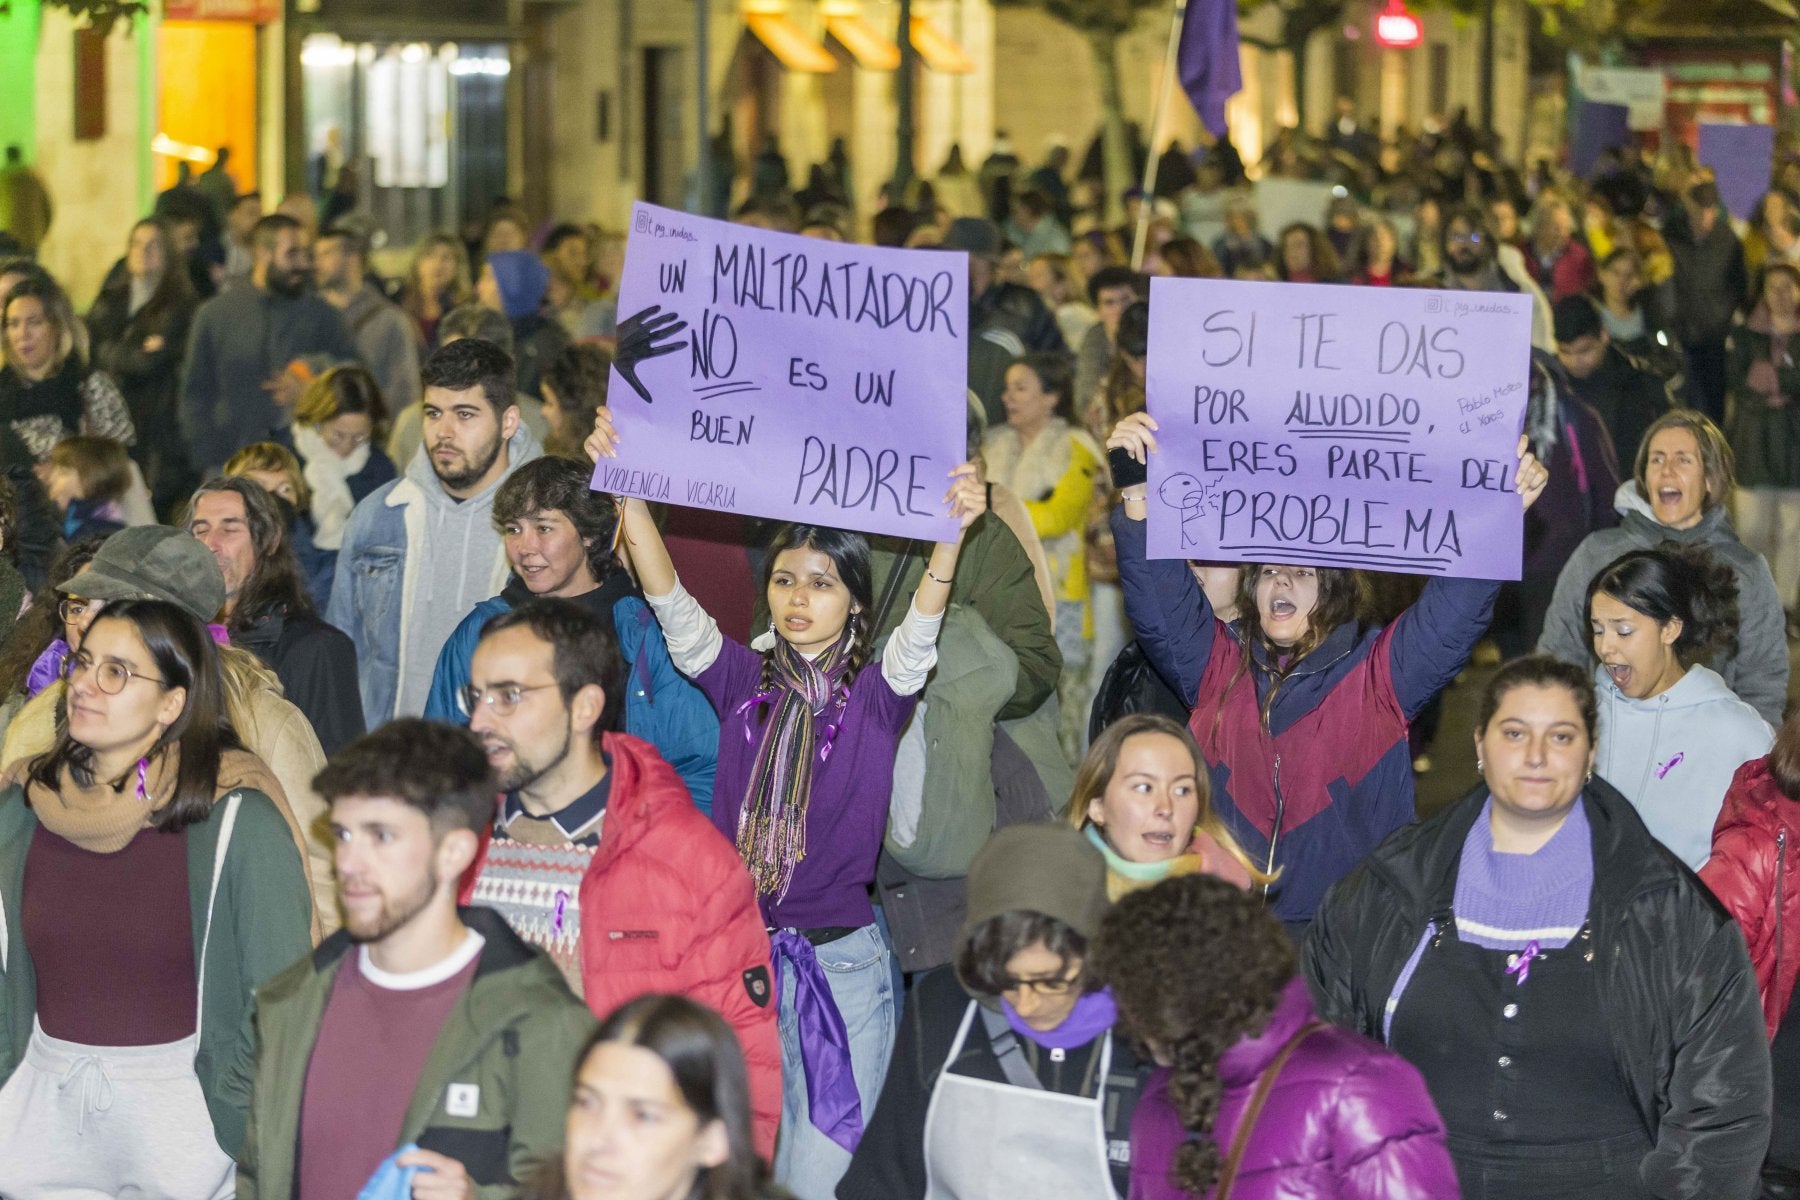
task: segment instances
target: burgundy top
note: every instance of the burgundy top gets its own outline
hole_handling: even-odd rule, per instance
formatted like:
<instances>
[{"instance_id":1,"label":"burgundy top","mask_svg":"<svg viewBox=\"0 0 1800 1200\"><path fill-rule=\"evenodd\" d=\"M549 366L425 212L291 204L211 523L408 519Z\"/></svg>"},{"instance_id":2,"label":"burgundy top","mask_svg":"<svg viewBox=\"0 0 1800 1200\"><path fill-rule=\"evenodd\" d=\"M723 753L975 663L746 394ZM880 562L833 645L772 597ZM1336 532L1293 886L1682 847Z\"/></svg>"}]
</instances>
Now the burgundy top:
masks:
<instances>
[{"instance_id":1,"label":"burgundy top","mask_svg":"<svg viewBox=\"0 0 1800 1200\"><path fill-rule=\"evenodd\" d=\"M443 981L404 991L379 985L363 974L360 950L352 949L340 963L307 1067L300 1118L297 1195L308 1200L354 1200L382 1161L399 1147L407 1110L440 1030L457 1000L467 991L480 961L479 954Z\"/></svg>"},{"instance_id":2,"label":"burgundy top","mask_svg":"<svg viewBox=\"0 0 1800 1200\"><path fill-rule=\"evenodd\" d=\"M186 832L140 831L123 849L112 853L90 852L40 826L27 849L20 917L24 939L35 970L37 1014L42 1030L52 1037L91 1046L145 1046L176 1042L196 1032L198 974L190 906Z\"/></svg>"}]
</instances>

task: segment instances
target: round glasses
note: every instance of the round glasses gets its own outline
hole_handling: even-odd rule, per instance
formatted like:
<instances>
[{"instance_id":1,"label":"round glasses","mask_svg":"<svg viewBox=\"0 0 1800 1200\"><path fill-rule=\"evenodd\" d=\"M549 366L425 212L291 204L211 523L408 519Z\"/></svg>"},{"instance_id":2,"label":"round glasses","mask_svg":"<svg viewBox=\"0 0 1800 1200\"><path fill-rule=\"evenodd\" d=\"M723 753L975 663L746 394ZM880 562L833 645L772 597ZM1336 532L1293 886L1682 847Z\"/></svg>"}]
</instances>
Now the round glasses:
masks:
<instances>
[{"instance_id":1,"label":"round glasses","mask_svg":"<svg viewBox=\"0 0 1800 1200\"><path fill-rule=\"evenodd\" d=\"M513 684L508 684L486 689L477 688L473 685L467 685L457 690L456 697L459 709L464 717L472 718L477 709L485 704L494 715L501 717L509 716L516 710L525 694L559 686L553 682L548 684L526 686Z\"/></svg>"},{"instance_id":2,"label":"round glasses","mask_svg":"<svg viewBox=\"0 0 1800 1200\"><path fill-rule=\"evenodd\" d=\"M66 624L76 624L84 618L94 614L104 607L105 601L101 600L70 597L60 601L57 609L59 617Z\"/></svg>"},{"instance_id":3,"label":"round glasses","mask_svg":"<svg viewBox=\"0 0 1800 1200\"><path fill-rule=\"evenodd\" d=\"M96 661L84 651L71 655L64 663L62 674L66 682L72 686L78 677L90 669L94 670L96 683L101 692L110 695L119 695L134 678L167 687L167 680L137 672L128 665L112 660Z\"/></svg>"}]
</instances>

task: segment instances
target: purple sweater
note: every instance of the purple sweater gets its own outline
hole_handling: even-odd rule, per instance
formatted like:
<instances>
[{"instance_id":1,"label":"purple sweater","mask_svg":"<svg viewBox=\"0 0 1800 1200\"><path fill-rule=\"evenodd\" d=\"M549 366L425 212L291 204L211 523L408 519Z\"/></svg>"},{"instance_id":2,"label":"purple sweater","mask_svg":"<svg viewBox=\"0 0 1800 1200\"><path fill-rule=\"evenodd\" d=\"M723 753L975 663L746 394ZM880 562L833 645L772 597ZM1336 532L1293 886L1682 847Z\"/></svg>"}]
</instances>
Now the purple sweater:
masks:
<instances>
[{"instance_id":1,"label":"purple sweater","mask_svg":"<svg viewBox=\"0 0 1800 1200\"><path fill-rule=\"evenodd\" d=\"M866 889L873 879L887 819L898 734L917 702L917 695L898 696L889 685L878 662L870 662L855 676L842 724L828 758L812 763L812 796L806 811L805 856L796 866L785 900L762 896L763 915L773 927L803 929L838 926L861 927L875 920ZM717 659L694 678L720 715L721 731L712 820L735 845L739 819L758 752L767 730L767 706L756 706L740 714L736 709L758 692L764 656L733 640L725 638ZM829 707L816 721L820 746L835 710Z\"/></svg>"},{"instance_id":2,"label":"purple sweater","mask_svg":"<svg viewBox=\"0 0 1800 1200\"><path fill-rule=\"evenodd\" d=\"M1392 1052L1350 1031L1333 1027L1312 1033L1286 1062L1249 1140L1231 1200L1455 1200L1461 1190L1446 1146L1444 1126L1416 1070ZM1214 1135L1226 1153L1258 1080L1290 1037L1315 1014L1302 978L1288 982L1267 1028L1259 1036L1243 1039L1223 1054L1218 1067L1223 1088ZM1159 1067L1139 1102L1132 1124L1131 1200L1193 1200L1169 1180L1174 1154L1189 1137L1168 1096L1170 1072Z\"/></svg>"}]
</instances>

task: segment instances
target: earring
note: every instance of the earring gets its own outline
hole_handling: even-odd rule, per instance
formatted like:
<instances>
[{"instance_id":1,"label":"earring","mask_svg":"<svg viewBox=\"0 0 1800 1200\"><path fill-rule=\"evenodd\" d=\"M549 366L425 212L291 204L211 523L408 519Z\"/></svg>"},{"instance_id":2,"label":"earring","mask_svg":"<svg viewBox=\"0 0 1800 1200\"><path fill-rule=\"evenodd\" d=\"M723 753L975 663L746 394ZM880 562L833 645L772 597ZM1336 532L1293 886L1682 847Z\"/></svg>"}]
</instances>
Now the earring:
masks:
<instances>
[{"instance_id":1,"label":"earring","mask_svg":"<svg viewBox=\"0 0 1800 1200\"><path fill-rule=\"evenodd\" d=\"M777 628L775 620L772 615L769 621L767 633L771 636L775 636L777 633Z\"/></svg>"},{"instance_id":2,"label":"earring","mask_svg":"<svg viewBox=\"0 0 1800 1200\"><path fill-rule=\"evenodd\" d=\"M1478 756L1477 765L1478 773L1484 773L1485 769L1485 765L1483 759Z\"/></svg>"},{"instance_id":3,"label":"earring","mask_svg":"<svg viewBox=\"0 0 1800 1200\"><path fill-rule=\"evenodd\" d=\"M1584 782L1587 783L1591 783L1593 778L1593 773L1592 769L1588 769Z\"/></svg>"}]
</instances>

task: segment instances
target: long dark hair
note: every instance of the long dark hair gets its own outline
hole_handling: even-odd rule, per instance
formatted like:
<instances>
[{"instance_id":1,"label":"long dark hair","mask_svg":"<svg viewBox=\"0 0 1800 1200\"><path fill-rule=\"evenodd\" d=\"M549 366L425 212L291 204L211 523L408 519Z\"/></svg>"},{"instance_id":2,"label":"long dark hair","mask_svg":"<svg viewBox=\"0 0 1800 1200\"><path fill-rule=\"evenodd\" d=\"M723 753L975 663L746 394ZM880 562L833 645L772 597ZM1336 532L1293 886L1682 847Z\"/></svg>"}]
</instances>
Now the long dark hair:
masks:
<instances>
[{"instance_id":1,"label":"long dark hair","mask_svg":"<svg viewBox=\"0 0 1800 1200\"><path fill-rule=\"evenodd\" d=\"M148 227L152 229L163 259L163 271L157 285L144 307L146 313L160 317L181 305L191 305L197 299L192 280L186 268L186 259L177 248L173 232L168 222L158 217L152 216L141 219L133 225L131 232L133 237L139 228ZM129 294L130 282L128 276L121 281L121 288Z\"/></svg>"},{"instance_id":2,"label":"long dark hair","mask_svg":"<svg viewBox=\"0 0 1800 1200\"><path fill-rule=\"evenodd\" d=\"M0 699L23 692L31 670L37 659L63 632L59 608L61 587L91 561L109 534L101 532L89 534L66 546L51 563L45 585L34 596L30 608L17 620L0 653Z\"/></svg>"},{"instance_id":3,"label":"long dark hair","mask_svg":"<svg viewBox=\"0 0 1800 1200\"><path fill-rule=\"evenodd\" d=\"M809 547L831 559L853 602L862 612L848 614L847 623L851 636L846 670L839 686L848 689L867 660L873 638L873 591L871 553L867 538L859 533L820 525L788 524L778 530L767 550L761 583L762 593L766 597L779 555L789 550ZM759 691L767 691L773 682L771 657L765 654Z\"/></svg>"},{"instance_id":4,"label":"long dark hair","mask_svg":"<svg viewBox=\"0 0 1800 1200\"><path fill-rule=\"evenodd\" d=\"M1176 1152L1171 1177L1180 1188L1194 1196L1207 1196L1216 1184L1224 1155L1213 1133L1223 1089L1218 1067L1223 1054L1243 1039L1265 1032L1284 988L1298 971L1294 945L1257 896L1209 875L1178 876L1122 898L1104 918L1092 961L1093 971L1111 987L1123 1023L1147 1057L1158 1054L1172 1064L1169 1095L1185 1128L1193 1134Z\"/></svg>"},{"instance_id":5,"label":"long dark hair","mask_svg":"<svg viewBox=\"0 0 1800 1200\"><path fill-rule=\"evenodd\" d=\"M181 713L154 743L147 756L154 758L173 746L180 752L173 798L162 808L154 827L163 832L174 832L210 816L216 798L221 754L243 747L227 716L221 661L208 629L186 609L164 600L133 600L108 603L96 619L90 631L104 622L121 621L131 625L142 640L166 688L186 688L186 701ZM61 773L65 767L82 787L93 786L97 782L92 773L93 751L70 736L65 704L59 713L57 741L50 751L31 762L28 779L54 791L61 787Z\"/></svg>"},{"instance_id":6,"label":"long dark hair","mask_svg":"<svg viewBox=\"0 0 1800 1200\"><path fill-rule=\"evenodd\" d=\"M1256 589L1261 570L1270 564L1256 564L1240 572L1238 590L1238 634L1241 647L1241 661L1221 694L1209 735L1216 740L1226 702L1234 688L1254 671L1256 649L1261 646L1273 681L1260 706L1261 720L1267 726L1280 687L1312 651L1342 624L1360 621L1367 602L1366 585L1361 573L1350 569L1323 567L1313 568L1318 582L1318 598L1308 618L1307 630L1293 647L1284 649L1276 645L1261 628Z\"/></svg>"},{"instance_id":7,"label":"long dark hair","mask_svg":"<svg viewBox=\"0 0 1800 1200\"><path fill-rule=\"evenodd\" d=\"M575 1079L591 1053L602 1044L615 1043L651 1051L668 1067L685 1104L694 1112L702 1127L716 1120L724 1126L729 1150L725 1163L701 1170L694 1200L754 1200L767 1194L768 1169L755 1152L752 1131L752 1114L748 1075L741 1048L731 1027L716 1012L682 996L650 994L626 1003L604 1020L577 1057Z\"/></svg>"},{"instance_id":8,"label":"long dark hair","mask_svg":"<svg viewBox=\"0 0 1800 1200\"><path fill-rule=\"evenodd\" d=\"M191 525L194 508L202 495L229 492L241 497L255 555L255 570L242 586L226 624L233 635L246 630L280 607L297 616L313 616L316 609L303 584L301 573L288 533L288 521L275 496L254 480L243 476L219 476L205 483L193 494L182 525Z\"/></svg>"},{"instance_id":9,"label":"long dark hair","mask_svg":"<svg viewBox=\"0 0 1800 1200\"><path fill-rule=\"evenodd\" d=\"M1601 593L1661 625L1679 619L1683 626L1672 648L1682 665L1709 660L1716 652L1734 653L1738 640L1738 587L1732 567L1713 558L1703 547L1666 543L1659 548L1628 552L1600 571L1589 584L1584 610L1591 615L1594 596Z\"/></svg>"}]
</instances>

